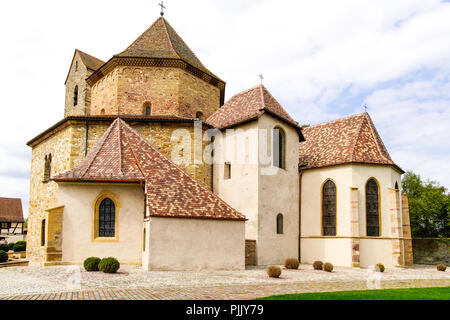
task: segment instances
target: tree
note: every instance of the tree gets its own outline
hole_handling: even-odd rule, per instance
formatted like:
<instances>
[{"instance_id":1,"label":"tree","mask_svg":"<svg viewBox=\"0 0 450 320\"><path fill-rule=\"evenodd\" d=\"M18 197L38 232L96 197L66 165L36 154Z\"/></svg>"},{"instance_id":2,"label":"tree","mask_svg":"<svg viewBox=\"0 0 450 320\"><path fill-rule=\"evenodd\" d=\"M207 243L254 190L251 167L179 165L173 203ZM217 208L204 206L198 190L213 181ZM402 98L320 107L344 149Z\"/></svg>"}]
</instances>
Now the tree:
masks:
<instances>
[{"instance_id":1,"label":"tree","mask_svg":"<svg viewBox=\"0 0 450 320\"><path fill-rule=\"evenodd\" d=\"M408 195L409 201L409 205L411 229L413 237L450 237L450 196L447 192L447 189L437 182L428 180L422 181L421 176L409 171L404 176L402 182L402 190L404 194Z\"/></svg>"}]
</instances>

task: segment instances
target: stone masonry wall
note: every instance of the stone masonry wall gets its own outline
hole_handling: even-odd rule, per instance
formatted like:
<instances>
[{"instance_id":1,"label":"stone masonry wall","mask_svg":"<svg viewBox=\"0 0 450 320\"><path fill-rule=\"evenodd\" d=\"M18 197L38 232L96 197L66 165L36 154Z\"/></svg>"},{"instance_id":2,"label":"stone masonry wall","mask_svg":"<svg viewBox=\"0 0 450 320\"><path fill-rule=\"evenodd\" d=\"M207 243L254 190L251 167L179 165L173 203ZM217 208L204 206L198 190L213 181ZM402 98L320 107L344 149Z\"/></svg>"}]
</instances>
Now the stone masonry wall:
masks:
<instances>
[{"instance_id":1,"label":"stone masonry wall","mask_svg":"<svg viewBox=\"0 0 450 320\"><path fill-rule=\"evenodd\" d=\"M152 115L176 115L181 117L194 118L198 111L202 112L205 119L220 107L220 90L200 79L178 68L148 67L133 67L119 66L104 78L98 81L92 88L92 98L91 115L100 115L104 109L106 114L144 114L144 103L151 103Z\"/></svg>"},{"instance_id":2,"label":"stone masonry wall","mask_svg":"<svg viewBox=\"0 0 450 320\"><path fill-rule=\"evenodd\" d=\"M78 53L76 53L72 64L69 73L66 84L65 105L64 116L84 115L89 114L89 110L91 98L91 91L90 87L85 80L89 76L93 73L89 70L83 63ZM74 99L74 90L76 85L78 85L78 102L76 106L73 105ZM78 62L78 70L75 69Z\"/></svg>"},{"instance_id":3,"label":"stone masonry wall","mask_svg":"<svg viewBox=\"0 0 450 320\"><path fill-rule=\"evenodd\" d=\"M441 239L425 238L416 238L412 240L413 253L414 259L414 263L419 264L432 264L436 265L441 263L443 264L450 265L450 239L446 238Z\"/></svg>"}]
</instances>

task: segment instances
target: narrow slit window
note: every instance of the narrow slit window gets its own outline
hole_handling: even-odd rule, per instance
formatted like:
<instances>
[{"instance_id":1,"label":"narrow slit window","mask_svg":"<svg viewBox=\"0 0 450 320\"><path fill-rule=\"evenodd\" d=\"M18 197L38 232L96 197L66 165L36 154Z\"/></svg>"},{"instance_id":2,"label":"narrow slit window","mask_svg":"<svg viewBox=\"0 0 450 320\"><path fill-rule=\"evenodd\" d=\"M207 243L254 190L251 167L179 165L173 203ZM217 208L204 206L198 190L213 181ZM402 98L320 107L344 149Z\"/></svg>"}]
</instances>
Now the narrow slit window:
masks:
<instances>
[{"instance_id":1,"label":"narrow slit window","mask_svg":"<svg viewBox=\"0 0 450 320\"><path fill-rule=\"evenodd\" d=\"M224 179L231 179L231 164L230 162L226 162L224 166Z\"/></svg>"},{"instance_id":2,"label":"narrow slit window","mask_svg":"<svg viewBox=\"0 0 450 320\"><path fill-rule=\"evenodd\" d=\"M46 223L46 221L44 218L41 223L41 246L45 246L45 241L46 225L45 227Z\"/></svg>"},{"instance_id":3,"label":"narrow slit window","mask_svg":"<svg viewBox=\"0 0 450 320\"><path fill-rule=\"evenodd\" d=\"M322 194L322 236L336 236L336 222L337 216L336 195L336 186L334 182L329 180L323 185Z\"/></svg>"},{"instance_id":4,"label":"narrow slit window","mask_svg":"<svg viewBox=\"0 0 450 320\"><path fill-rule=\"evenodd\" d=\"M277 234L283 234L283 223L284 221L283 216L281 213L277 215L276 223L277 229Z\"/></svg>"},{"instance_id":5,"label":"narrow slit window","mask_svg":"<svg viewBox=\"0 0 450 320\"><path fill-rule=\"evenodd\" d=\"M366 228L367 236L373 236L377 237L380 236L380 219L379 196L379 190L377 182L373 179L371 179L367 182L366 187Z\"/></svg>"}]
</instances>

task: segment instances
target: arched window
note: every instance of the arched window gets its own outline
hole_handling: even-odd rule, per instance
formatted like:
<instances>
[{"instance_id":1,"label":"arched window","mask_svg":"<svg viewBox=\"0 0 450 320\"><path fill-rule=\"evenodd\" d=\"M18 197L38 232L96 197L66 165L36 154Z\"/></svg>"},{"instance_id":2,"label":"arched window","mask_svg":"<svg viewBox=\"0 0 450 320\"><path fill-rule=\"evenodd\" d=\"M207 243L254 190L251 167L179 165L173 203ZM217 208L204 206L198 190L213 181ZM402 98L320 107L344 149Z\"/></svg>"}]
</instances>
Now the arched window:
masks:
<instances>
[{"instance_id":1,"label":"arched window","mask_svg":"<svg viewBox=\"0 0 450 320\"><path fill-rule=\"evenodd\" d=\"M196 114L195 118L200 120L203 121L204 119L203 113L199 111L196 113Z\"/></svg>"},{"instance_id":2,"label":"arched window","mask_svg":"<svg viewBox=\"0 0 450 320\"><path fill-rule=\"evenodd\" d=\"M105 115L105 109L101 109L101 113L100 111L101 115Z\"/></svg>"},{"instance_id":3,"label":"arched window","mask_svg":"<svg viewBox=\"0 0 450 320\"><path fill-rule=\"evenodd\" d=\"M113 201L109 198L105 198L100 204L99 208L98 217L98 237L115 237L115 205Z\"/></svg>"},{"instance_id":4,"label":"arched window","mask_svg":"<svg viewBox=\"0 0 450 320\"><path fill-rule=\"evenodd\" d=\"M285 169L285 152L286 146L285 135L284 131L280 128L275 128L273 131L273 162L274 166L280 168Z\"/></svg>"},{"instance_id":5,"label":"arched window","mask_svg":"<svg viewBox=\"0 0 450 320\"><path fill-rule=\"evenodd\" d=\"M395 182L395 190L397 190L398 192L399 188L398 182Z\"/></svg>"},{"instance_id":6,"label":"arched window","mask_svg":"<svg viewBox=\"0 0 450 320\"><path fill-rule=\"evenodd\" d=\"M78 102L78 86L75 86L74 90L73 105L76 106L77 106Z\"/></svg>"},{"instance_id":7,"label":"arched window","mask_svg":"<svg viewBox=\"0 0 450 320\"><path fill-rule=\"evenodd\" d=\"M143 106L143 111L144 115L149 116L151 115L151 103L149 102L145 102Z\"/></svg>"},{"instance_id":8,"label":"arched window","mask_svg":"<svg viewBox=\"0 0 450 320\"><path fill-rule=\"evenodd\" d=\"M277 234L283 234L283 216L280 212L280 214L278 214L276 220L277 230Z\"/></svg>"},{"instance_id":9,"label":"arched window","mask_svg":"<svg viewBox=\"0 0 450 320\"><path fill-rule=\"evenodd\" d=\"M366 187L366 228L367 236L380 236L380 219L379 196L379 188L378 184L375 179L372 178L367 181Z\"/></svg>"},{"instance_id":10,"label":"arched window","mask_svg":"<svg viewBox=\"0 0 450 320\"><path fill-rule=\"evenodd\" d=\"M336 187L335 183L331 180L327 180L324 184L322 190L322 232L323 236L336 236L336 226L337 214L336 216L337 209L336 204L337 196Z\"/></svg>"},{"instance_id":11,"label":"arched window","mask_svg":"<svg viewBox=\"0 0 450 320\"><path fill-rule=\"evenodd\" d=\"M51 175L51 166L52 156L53 155L49 154L45 156L44 163L44 181L48 181L50 179Z\"/></svg>"}]
</instances>

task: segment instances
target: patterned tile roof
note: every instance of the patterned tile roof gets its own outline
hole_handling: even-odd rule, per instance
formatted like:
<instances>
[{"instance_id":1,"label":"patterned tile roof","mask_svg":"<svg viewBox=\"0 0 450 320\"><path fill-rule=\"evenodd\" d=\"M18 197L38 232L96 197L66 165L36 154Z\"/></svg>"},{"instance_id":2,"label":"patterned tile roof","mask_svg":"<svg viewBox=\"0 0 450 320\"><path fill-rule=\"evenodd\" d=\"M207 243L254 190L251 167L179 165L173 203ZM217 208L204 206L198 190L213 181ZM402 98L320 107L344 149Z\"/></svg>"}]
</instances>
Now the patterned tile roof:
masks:
<instances>
[{"instance_id":1,"label":"patterned tile roof","mask_svg":"<svg viewBox=\"0 0 450 320\"><path fill-rule=\"evenodd\" d=\"M220 79L205 67L193 52L167 21L164 17L160 17L137 39L124 51L114 56L117 57L138 57L155 58L180 59L200 70L218 79Z\"/></svg>"},{"instance_id":2,"label":"patterned tile roof","mask_svg":"<svg viewBox=\"0 0 450 320\"><path fill-rule=\"evenodd\" d=\"M116 119L80 164L71 170L54 177L54 181L61 182L79 181L88 182L102 181L115 182L144 182L147 199L147 205L151 216L168 217L237 220L245 220L245 216L236 211L217 196L190 176L156 149L133 129L120 119Z\"/></svg>"},{"instance_id":3,"label":"patterned tile roof","mask_svg":"<svg viewBox=\"0 0 450 320\"><path fill-rule=\"evenodd\" d=\"M235 95L222 107L209 117L206 122L218 129L224 129L259 118L263 113L268 113L276 117L294 127L301 133L301 129L297 122L293 120L287 112L283 108L263 85L259 85Z\"/></svg>"},{"instance_id":4,"label":"patterned tile roof","mask_svg":"<svg viewBox=\"0 0 450 320\"><path fill-rule=\"evenodd\" d=\"M87 68L92 70L94 71L101 67L105 62L99 59L81 51L77 49L76 48L76 52L78 52L82 61Z\"/></svg>"},{"instance_id":5,"label":"patterned tile roof","mask_svg":"<svg viewBox=\"0 0 450 320\"><path fill-rule=\"evenodd\" d=\"M387 165L391 165L402 171L392 160L377 131L370 117L367 113L363 113L306 128L303 131L306 141L299 144L299 165L305 169L322 167L348 163L382 164Z\"/></svg>"},{"instance_id":6,"label":"patterned tile roof","mask_svg":"<svg viewBox=\"0 0 450 320\"><path fill-rule=\"evenodd\" d=\"M0 222L24 222L23 213L21 199L13 198L6 198L0 197Z\"/></svg>"}]
</instances>

